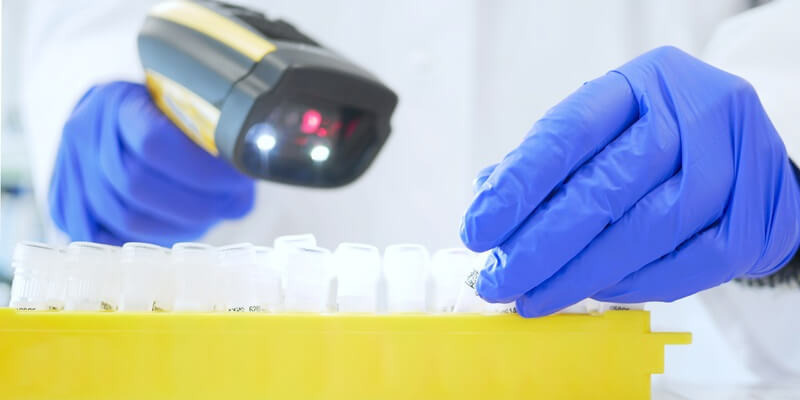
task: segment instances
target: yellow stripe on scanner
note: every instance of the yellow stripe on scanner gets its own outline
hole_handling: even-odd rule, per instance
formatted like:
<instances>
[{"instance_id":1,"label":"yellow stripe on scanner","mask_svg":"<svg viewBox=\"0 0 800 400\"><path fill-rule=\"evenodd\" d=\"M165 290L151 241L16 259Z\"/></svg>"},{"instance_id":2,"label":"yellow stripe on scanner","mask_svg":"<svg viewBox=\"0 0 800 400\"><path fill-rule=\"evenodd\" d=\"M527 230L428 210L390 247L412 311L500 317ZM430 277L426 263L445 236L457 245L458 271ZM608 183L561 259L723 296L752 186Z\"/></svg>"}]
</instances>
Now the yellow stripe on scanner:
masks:
<instances>
[{"instance_id":1,"label":"yellow stripe on scanner","mask_svg":"<svg viewBox=\"0 0 800 400\"><path fill-rule=\"evenodd\" d=\"M198 4L186 1L169 1L157 5L151 10L150 15L182 25L206 35L224 44L255 61L259 61L267 54L277 49L274 45L259 35L218 14L213 11Z\"/></svg>"},{"instance_id":2,"label":"yellow stripe on scanner","mask_svg":"<svg viewBox=\"0 0 800 400\"><path fill-rule=\"evenodd\" d=\"M213 155L218 156L219 152L216 146L214 135L220 112L217 108L183 86L152 70L145 70L146 85L154 101L167 116L174 123L191 139L204 149Z\"/></svg>"}]
</instances>

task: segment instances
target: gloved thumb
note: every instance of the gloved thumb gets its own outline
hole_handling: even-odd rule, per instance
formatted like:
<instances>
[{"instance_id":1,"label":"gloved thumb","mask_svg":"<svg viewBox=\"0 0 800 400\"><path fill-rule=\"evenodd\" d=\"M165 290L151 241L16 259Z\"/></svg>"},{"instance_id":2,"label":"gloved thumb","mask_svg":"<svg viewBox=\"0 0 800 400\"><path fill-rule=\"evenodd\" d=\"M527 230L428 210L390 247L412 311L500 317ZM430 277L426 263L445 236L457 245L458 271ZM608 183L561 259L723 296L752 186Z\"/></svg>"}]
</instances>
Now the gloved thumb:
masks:
<instances>
[{"instance_id":1,"label":"gloved thumb","mask_svg":"<svg viewBox=\"0 0 800 400\"><path fill-rule=\"evenodd\" d=\"M498 164L497 163L486 167L479 171L472 183L472 187L473 193L477 193L481 187L488 178L494 171Z\"/></svg>"}]
</instances>

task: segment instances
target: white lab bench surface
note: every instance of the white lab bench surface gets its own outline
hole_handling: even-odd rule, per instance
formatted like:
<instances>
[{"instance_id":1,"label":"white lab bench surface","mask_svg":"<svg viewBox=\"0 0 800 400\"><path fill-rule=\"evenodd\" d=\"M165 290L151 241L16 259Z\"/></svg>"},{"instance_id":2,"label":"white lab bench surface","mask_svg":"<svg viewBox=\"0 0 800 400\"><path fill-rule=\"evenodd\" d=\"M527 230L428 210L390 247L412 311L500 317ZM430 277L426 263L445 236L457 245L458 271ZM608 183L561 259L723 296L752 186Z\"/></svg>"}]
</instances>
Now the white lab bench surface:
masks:
<instances>
[{"instance_id":1,"label":"white lab bench surface","mask_svg":"<svg viewBox=\"0 0 800 400\"><path fill-rule=\"evenodd\" d=\"M709 385L691 383L671 382L664 381L654 385L652 393L652 400L754 400L791 400L800 399L800 382L793 382L766 384L740 385L707 384Z\"/></svg>"}]
</instances>

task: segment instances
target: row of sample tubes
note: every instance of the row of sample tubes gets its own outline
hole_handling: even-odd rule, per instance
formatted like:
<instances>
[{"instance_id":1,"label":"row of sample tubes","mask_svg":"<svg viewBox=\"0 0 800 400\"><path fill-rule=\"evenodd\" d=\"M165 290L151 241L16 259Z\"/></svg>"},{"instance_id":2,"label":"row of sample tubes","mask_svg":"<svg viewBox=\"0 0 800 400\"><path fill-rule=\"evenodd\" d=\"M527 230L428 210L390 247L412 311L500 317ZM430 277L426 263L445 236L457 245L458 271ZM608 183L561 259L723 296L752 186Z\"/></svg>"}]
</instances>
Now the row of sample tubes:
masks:
<instances>
[{"instance_id":1,"label":"row of sample tubes","mask_svg":"<svg viewBox=\"0 0 800 400\"><path fill-rule=\"evenodd\" d=\"M382 258L378 248L366 244L342 243L332 252L318 246L313 234L279 236L271 248L245 243L216 247L200 243L177 243L170 249L146 243L127 243L120 247L87 242L74 242L63 248L55 248L40 243L22 242L17 245L12 260L14 270L10 306L19 310L117 311L140 312L164 311L187 312L419 312L442 313L452 312L489 313L513 312L513 305L488 304L476 296L474 289L474 271L482 265L482 256L461 248L438 250L431 258L425 247L413 244L399 244L386 247ZM597 312L585 302L572 307L568 312Z\"/></svg>"}]
</instances>

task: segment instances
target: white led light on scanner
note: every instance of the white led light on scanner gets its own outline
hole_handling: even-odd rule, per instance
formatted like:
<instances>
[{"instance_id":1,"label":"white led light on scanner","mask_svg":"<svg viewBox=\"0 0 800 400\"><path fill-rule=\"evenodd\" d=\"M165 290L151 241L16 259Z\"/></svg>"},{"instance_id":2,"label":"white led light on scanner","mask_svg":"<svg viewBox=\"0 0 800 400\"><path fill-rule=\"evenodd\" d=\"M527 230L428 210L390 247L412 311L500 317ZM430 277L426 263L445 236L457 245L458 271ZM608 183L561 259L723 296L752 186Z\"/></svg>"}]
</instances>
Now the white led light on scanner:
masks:
<instances>
[{"instance_id":1,"label":"white led light on scanner","mask_svg":"<svg viewBox=\"0 0 800 400\"><path fill-rule=\"evenodd\" d=\"M265 152L272 150L276 144L276 140L274 136L269 134L263 134L256 139L256 145L259 150Z\"/></svg>"},{"instance_id":2,"label":"white led light on scanner","mask_svg":"<svg viewBox=\"0 0 800 400\"><path fill-rule=\"evenodd\" d=\"M326 161L329 157L330 153L330 149L326 146L322 145L315 145L311 150L309 154L312 160L316 162L322 162Z\"/></svg>"},{"instance_id":3,"label":"white led light on scanner","mask_svg":"<svg viewBox=\"0 0 800 400\"><path fill-rule=\"evenodd\" d=\"M378 249L368 244L341 243L333 253L318 246L312 234L281 236L274 241L274 248L244 243L215 247L200 243L177 243L170 249L146 243L127 243L121 247L85 242L73 242L62 250L38 243L26 242L17 243L12 262L14 270L10 307L27 311L67 311L180 312L279 312L444 313L499 313L514 312L513 304L488 304L476 295L474 283L485 256L461 248L438 250L431 258L424 246L413 244L399 244L386 247L382 260ZM573 313L601 312L609 308L641 309L641 305L617 305L585 300L562 311Z\"/></svg>"}]
</instances>

